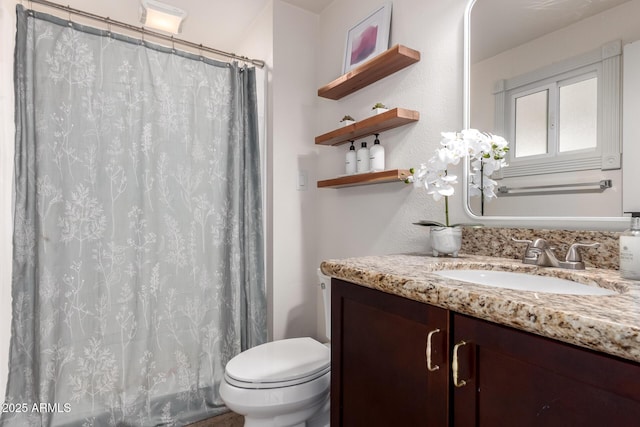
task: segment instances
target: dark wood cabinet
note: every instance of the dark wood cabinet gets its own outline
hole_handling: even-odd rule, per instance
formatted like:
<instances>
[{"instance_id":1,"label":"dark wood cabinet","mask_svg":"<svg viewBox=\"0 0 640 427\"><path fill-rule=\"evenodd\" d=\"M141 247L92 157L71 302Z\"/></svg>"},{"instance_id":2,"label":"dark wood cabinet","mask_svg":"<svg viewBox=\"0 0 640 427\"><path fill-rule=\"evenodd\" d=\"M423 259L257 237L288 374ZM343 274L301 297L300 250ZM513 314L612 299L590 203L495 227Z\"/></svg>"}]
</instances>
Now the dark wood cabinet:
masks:
<instances>
[{"instance_id":1,"label":"dark wood cabinet","mask_svg":"<svg viewBox=\"0 0 640 427\"><path fill-rule=\"evenodd\" d=\"M332 279L332 323L331 426L348 426L387 427L392 426L446 426L448 422L448 311L375 290Z\"/></svg>"},{"instance_id":2,"label":"dark wood cabinet","mask_svg":"<svg viewBox=\"0 0 640 427\"><path fill-rule=\"evenodd\" d=\"M339 280L332 279L332 336L331 427L384 426L526 427L530 426L561 427L640 426L640 364L432 306Z\"/></svg>"},{"instance_id":3,"label":"dark wood cabinet","mask_svg":"<svg viewBox=\"0 0 640 427\"><path fill-rule=\"evenodd\" d=\"M459 381L467 383L460 387L453 387L453 425L457 427L478 426L484 427L541 426L547 427L590 426L640 426L640 365L635 363L489 322L454 313L452 317L452 346L462 343L457 349Z\"/></svg>"}]
</instances>

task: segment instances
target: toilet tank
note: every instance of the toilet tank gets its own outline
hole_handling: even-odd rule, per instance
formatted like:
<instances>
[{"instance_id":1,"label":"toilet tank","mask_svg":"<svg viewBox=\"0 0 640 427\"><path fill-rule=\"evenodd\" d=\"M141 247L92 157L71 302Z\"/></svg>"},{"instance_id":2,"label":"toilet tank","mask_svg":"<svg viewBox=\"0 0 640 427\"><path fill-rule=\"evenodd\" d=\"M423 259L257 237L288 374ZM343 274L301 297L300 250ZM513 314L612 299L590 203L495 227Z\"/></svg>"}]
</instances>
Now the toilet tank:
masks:
<instances>
[{"instance_id":1,"label":"toilet tank","mask_svg":"<svg viewBox=\"0 0 640 427\"><path fill-rule=\"evenodd\" d=\"M324 333L324 334L329 340L331 337L331 277L324 275L318 267L317 272L322 295L323 310L324 316L324 331L319 331Z\"/></svg>"}]
</instances>

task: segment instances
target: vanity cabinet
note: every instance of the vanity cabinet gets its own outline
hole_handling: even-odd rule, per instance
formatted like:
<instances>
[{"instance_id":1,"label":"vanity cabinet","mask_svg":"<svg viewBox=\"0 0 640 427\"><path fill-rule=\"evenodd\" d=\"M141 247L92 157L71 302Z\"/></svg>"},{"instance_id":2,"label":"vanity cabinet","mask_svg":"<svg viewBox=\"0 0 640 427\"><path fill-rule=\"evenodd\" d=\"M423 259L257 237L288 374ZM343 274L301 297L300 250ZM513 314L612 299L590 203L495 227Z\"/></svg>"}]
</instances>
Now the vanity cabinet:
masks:
<instances>
[{"instance_id":1,"label":"vanity cabinet","mask_svg":"<svg viewBox=\"0 0 640 427\"><path fill-rule=\"evenodd\" d=\"M332 279L332 337L331 426L403 426L508 427L625 426L640 425L640 364L446 310L340 280Z\"/></svg>"},{"instance_id":2,"label":"vanity cabinet","mask_svg":"<svg viewBox=\"0 0 640 427\"><path fill-rule=\"evenodd\" d=\"M448 424L448 311L375 290L355 285L332 278L332 317L331 426L365 426L369 427L410 426L444 426Z\"/></svg>"},{"instance_id":3,"label":"vanity cabinet","mask_svg":"<svg viewBox=\"0 0 640 427\"><path fill-rule=\"evenodd\" d=\"M452 347L460 344L451 356L458 359L458 387L452 386L453 406L452 425L458 427L476 426L505 427L517 426L521 427L534 426L554 427L579 426L627 426L640 425L640 365L635 363L493 323L458 314L452 314Z\"/></svg>"}]
</instances>

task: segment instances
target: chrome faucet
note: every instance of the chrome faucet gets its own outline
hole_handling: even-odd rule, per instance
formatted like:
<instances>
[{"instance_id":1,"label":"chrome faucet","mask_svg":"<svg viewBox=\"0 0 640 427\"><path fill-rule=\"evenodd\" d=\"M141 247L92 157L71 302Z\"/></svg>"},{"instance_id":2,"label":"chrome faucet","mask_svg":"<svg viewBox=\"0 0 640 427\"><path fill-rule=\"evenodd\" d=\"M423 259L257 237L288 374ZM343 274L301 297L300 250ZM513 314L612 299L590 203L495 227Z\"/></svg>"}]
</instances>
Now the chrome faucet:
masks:
<instances>
[{"instance_id":1,"label":"chrome faucet","mask_svg":"<svg viewBox=\"0 0 640 427\"><path fill-rule=\"evenodd\" d=\"M559 261L554 252L555 248L550 246L546 240L538 237L534 240L522 240L511 238L515 243L526 243L527 245L522 261L526 264L549 267L556 267L568 269L581 270L585 269L585 265L578 249L580 247L597 248L601 245L598 243L575 243L571 245L565 256L565 261Z\"/></svg>"}]
</instances>

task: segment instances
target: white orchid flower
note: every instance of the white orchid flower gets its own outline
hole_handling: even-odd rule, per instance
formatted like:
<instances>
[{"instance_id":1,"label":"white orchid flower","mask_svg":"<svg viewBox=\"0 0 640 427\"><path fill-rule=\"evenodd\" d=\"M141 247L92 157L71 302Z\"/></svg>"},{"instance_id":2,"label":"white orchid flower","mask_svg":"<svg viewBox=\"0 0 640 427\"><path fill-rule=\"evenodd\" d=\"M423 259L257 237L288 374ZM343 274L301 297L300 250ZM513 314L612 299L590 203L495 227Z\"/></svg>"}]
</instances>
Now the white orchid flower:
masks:
<instances>
[{"instance_id":1,"label":"white orchid flower","mask_svg":"<svg viewBox=\"0 0 640 427\"><path fill-rule=\"evenodd\" d=\"M455 193L455 184L457 184L457 177L446 172L449 166L459 164L460 160L468 158L470 162L469 195L474 196L481 195L486 199L496 198L495 189L497 182L490 177L494 173L507 165L505 157L509 149L507 140L500 136L481 132L475 129L466 129L459 132L441 132L440 147L436 149L434 154L426 163L422 163L407 180L417 187L424 187L428 193L437 201L445 197L445 208L446 224L449 225L447 198Z\"/></svg>"}]
</instances>

